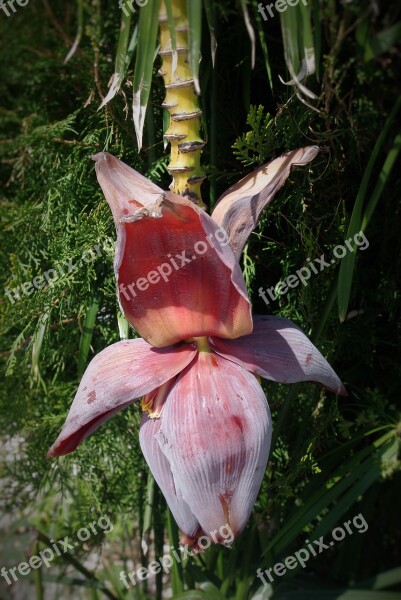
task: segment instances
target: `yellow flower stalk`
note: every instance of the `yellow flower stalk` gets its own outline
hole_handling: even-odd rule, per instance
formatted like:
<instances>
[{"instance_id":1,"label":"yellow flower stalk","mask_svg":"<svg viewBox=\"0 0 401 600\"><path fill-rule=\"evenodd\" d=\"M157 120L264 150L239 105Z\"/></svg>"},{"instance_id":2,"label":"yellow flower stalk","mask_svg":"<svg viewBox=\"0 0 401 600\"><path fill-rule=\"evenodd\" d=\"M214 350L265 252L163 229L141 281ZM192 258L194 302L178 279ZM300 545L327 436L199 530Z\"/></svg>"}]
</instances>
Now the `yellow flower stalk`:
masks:
<instances>
[{"instance_id":1,"label":"yellow flower stalk","mask_svg":"<svg viewBox=\"0 0 401 600\"><path fill-rule=\"evenodd\" d=\"M188 197L199 206L205 208L201 198L200 186L205 176L200 164L200 154L205 143L200 134L201 123L200 119L202 112L199 107L198 97L195 90L195 83L190 69L188 40L189 24L186 12L186 0L172 0L171 5L175 31L176 51L174 51L169 26L166 6L164 1L161 2L159 17L160 29L160 54L163 61L160 72L163 77L166 89L166 96L162 106L168 110L170 117L170 123L164 137L171 143L171 159L168 167L173 179L170 189L174 192Z\"/></svg>"}]
</instances>

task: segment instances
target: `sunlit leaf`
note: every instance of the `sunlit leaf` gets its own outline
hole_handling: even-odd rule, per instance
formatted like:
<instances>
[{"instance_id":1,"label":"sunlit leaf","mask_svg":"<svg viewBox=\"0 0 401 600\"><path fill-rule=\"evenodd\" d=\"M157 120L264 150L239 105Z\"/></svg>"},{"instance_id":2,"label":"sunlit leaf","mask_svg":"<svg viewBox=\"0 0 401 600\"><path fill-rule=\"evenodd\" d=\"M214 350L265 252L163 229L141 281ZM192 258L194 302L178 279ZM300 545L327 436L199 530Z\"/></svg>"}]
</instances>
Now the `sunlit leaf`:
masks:
<instances>
[{"instance_id":1,"label":"sunlit leaf","mask_svg":"<svg viewBox=\"0 0 401 600\"><path fill-rule=\"evenodd\" d=\"M158 20L155 16L159 14L160 0L149 0L148 3L141 8L138 26L139 30L133 88L133 117L139 151L142 146L143 130L152 81L154 56L155 56L156 41L158 28Z\"/></svg>"}]
</instances>

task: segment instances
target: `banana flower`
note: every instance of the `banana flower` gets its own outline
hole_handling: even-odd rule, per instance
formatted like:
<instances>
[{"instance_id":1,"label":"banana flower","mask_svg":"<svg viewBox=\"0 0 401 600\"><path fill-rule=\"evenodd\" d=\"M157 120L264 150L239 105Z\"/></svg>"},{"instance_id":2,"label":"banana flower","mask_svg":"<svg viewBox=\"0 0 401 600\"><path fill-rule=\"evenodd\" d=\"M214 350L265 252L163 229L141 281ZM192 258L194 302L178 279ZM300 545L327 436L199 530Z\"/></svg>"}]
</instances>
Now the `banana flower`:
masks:
<instances>
[{"instance_id":1,"label":"banana flower","mask_svg":"<svg viewBox=\"0 0 401 600\"><path fill-rule=\"evenodd\" d=\"M142 398L143 415L139 434L143 454L187 542L194 543L202 535L219 542L217 531L224 525L229 526L235 536L244 529L259 491L268 460L272 427L269 406L257 377L284 383L313 381L338 394L346 393L341 381L321 354L300 329L289 320L274 316L253 316L238 260L247 238L257 223L260 213L287 179L292 165L305 165L316 156L319 148L312 146L291 152L258 169L224 193L210 217L187 198L163 190L108 153L95 154L97 177L112 211L117 230L115 269L120 307L128 320L142 337L118 342L106 348L94 357L84 374L60 435L48 452L48 457L68 454L103 423L137 399Z\"/></svg>"}]
</instances>

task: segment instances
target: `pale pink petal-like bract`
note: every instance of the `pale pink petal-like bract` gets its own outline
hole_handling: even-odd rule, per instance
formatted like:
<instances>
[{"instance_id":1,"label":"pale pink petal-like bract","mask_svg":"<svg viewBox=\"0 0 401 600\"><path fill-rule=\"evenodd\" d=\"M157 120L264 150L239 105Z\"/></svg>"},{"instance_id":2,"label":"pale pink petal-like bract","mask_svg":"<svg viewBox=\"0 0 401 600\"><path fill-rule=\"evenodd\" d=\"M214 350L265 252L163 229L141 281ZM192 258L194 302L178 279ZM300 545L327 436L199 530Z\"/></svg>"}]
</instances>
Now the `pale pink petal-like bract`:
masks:
<instances>
[{"instance_id":1,"label":"pale pink petal-like bract","mask_svg":"<svg viewBox=\"0 0 401 600\"><path fill-rule=\"evenodd\" d=\"M200 525L187 503L185 502L179 489L175 488L173 477L168 460L161 450L155 436L159 432L161 425L161 418L150 419L145 413L142 418L139 435L142 452L156 482L160 488L164 496L178 526L190 538L196 538L199 533Z\"/></svg>"},{"instance_id":2,"label":"pale pink petal-like bract","mask_svg":"<svg viewBox=\"0 0 401 600\"><path fill-rule=\"evenodd\" d=\"M143 395L158 387L176 375L194 359L196 351L193 345L187 344L161 349L154 348L142 339L134 339L115 343L103 350L93 358L83 376L60 435L49 450L47 456L58 456L70 453L87 437L105 421Z\"/></svg>"},{"instance_id":3,"label":"pale pink petal-like bract","mask_svg":"<svg viewBox=\"0 0 401 600\"><path fill-rule=\"evenodd\" d=\"M160 429L156 436L161 449L169 462L175 485L198 520L204 532L209 535L225 525L229 526L234 535L239 534L246 525L261 485L267 462L271 438L271 424L270 413L265 396L256 378L240 366L213 353L200 352L196 359L178 378L166 402L162 416Z\"/></svg>"},{"instance_id":4,"label":"pale pink petal-like bract","mask_svg":"<svg viewBox=\"0 0 401 600\"><path fill-rule=\"evenodd\" d=\"M347 393L342 383L332 368L319 351L302 331L302 330L289 320L281 317L267 315L265 316L254 316L254 329L252 334L243 337L236 344L234 340L225 340L214 338L213 343L217 353L244 366L248 370L264 378L281 383L293 383L303 381L315 382L338 394L346 395Z\"/></svg>"},{"instance_id":5,"label":"pale pink petal-like bract","mask_svg":"<svg viewBox=\"0 0 401 600\"><path fill-rule=\"evenodd\" d=\"M232 186L219 198L212 213L212 217L218 225L222 226L228 233L231 246L238 260L251 232L256 226L261 212L270 202L286 181L291 171L291 166L301 166L310 162L315 158L319 151L319 146L310 146L291 151L256 169Z\"/></svg>"}]
</instances>

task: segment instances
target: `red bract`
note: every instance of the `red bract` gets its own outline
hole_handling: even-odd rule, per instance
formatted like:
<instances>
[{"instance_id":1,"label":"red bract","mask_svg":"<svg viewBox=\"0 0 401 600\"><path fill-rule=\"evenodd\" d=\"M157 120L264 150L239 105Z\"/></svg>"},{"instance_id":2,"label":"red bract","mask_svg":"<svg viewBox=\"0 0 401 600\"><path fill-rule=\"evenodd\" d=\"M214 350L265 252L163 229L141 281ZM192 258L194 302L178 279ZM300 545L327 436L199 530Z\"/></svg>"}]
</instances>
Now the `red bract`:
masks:
<instances>
[{"instance_id":1,"label":"red bract","mask_svg":"<svg viewBox=\"0 0 401 600\"><path fill-rule=\"evenodd\" d=\"M96 154L96 171L100 184L112 210L117 229L117 242L115 266L118 294L122 311L141 336L154 346L161 347L195 336L216 335L226 338L235 338L252 332L252 320L249 302L240 267L228 243L227 234L209 216L190 201L170 192L165 192L109 154Z\"/></svg>"},{"instance_id":2,"label":"red bract","mask_svg":"<svg viewBox=\"0 0 401 600\"><path fill-rule=\"evenodd\" d=\"M267 401L255 375L283 383L306 381L316 382L339 394L346 393L340 380L325 359L299 328L286 319L272 316L255 317L252 328L248 299L237 259L261 211L288 176L291 164L305 164L316 155L317 149L312 147L293 152L260 169L229 190L213 213L218 223L183 198L164 192L108 154L97 155L97 174L116 221L118 240L115 266L121 306L130 322L145 338L118 342L99 353L89 365L83 377L61 433L47 456L66 455L111 416L141 396L145 412L140 429L141 447L151 470L167 501L180 528L193 542L202 534L216 541L216 531L226 524L236 536L245 527L263 479L268 457L271 437L271 421ZM191 261L171 270L166 282L158 267L183 251ZM200 243L208 246L204 253L197 253ZM161 279L153 283L151 273L159 273ZM124 290L137 291L127 298Z\"/></svg>"}]
</instances>

